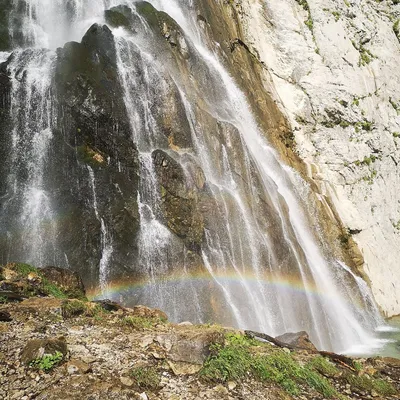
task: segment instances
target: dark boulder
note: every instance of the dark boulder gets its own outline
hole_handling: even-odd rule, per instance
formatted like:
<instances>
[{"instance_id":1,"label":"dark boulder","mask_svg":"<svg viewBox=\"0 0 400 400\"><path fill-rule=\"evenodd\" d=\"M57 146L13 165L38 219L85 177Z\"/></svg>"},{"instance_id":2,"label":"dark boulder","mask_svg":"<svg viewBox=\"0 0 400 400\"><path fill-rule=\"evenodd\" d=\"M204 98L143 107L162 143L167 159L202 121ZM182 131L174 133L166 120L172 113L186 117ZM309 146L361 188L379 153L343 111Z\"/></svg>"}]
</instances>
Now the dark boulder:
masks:
<instances>
[{"instance_id":1,"label":"dark boulder","mask_svg":"<svg viewBox=\"0 0 400 400\"><path fill-rule=\"evenodd\" d=\"M8 322L12 321L12 319L11 315L8 311L0 310L0 322Z\"/></svg>"}]
</instances>

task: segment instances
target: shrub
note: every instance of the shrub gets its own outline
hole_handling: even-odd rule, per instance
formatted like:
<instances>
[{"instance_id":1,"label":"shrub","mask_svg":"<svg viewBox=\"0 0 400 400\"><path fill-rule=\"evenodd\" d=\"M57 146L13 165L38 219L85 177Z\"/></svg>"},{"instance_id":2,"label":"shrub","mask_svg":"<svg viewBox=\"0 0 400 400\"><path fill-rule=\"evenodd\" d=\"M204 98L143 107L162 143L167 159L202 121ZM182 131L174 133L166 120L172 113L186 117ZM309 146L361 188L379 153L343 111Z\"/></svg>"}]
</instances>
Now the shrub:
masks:
<instances>
[{"instance_id":1,"label":"shrub","mask_svg":"<svg viewBox=\"0 0 400 400\"><path fill-rule=\"evenodd\" d=\"M57 351L56 350L55 354L46 354L42 357L34 360L29 363L30 366L36 369L38 369L47 372L51 370L60 363L63 359L63 355L61 352Z\"/></svg>"}]
</instances>

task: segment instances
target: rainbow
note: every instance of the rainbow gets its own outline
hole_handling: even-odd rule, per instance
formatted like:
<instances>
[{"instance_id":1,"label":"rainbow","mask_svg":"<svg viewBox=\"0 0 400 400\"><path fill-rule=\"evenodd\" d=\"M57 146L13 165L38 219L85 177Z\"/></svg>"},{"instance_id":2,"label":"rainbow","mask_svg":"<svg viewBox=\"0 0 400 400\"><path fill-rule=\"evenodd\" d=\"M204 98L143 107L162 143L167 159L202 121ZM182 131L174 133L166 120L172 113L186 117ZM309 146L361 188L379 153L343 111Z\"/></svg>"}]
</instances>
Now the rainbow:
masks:
<instances>
[{"instance_id":1,"label":"rainbow","mask_svg":"<svg viewBox=\"0 0 400 400\"><path fill-rule=\"evenodd\" d=\"M137 279L116 281L110 282L105 291L98 287L87 290L89 299L112 298L122 294L141 290L155 286L165 286L174 285L182 283L186 284L191 283L197 285L211 285L216 281L221 284L231 285L241 285L244 283L249 286L260 284L267 289L276 290L287 293L289 295L303 295L314 296L322 299L329 299L334 298L333 292L325 292L316 286L314 282L308 282L306 287L303 281L297 276L278 276L277 274L265 273L259 276L249 273L239 273L223 271L218 271L213 277L206 271L200 271L189 274L173 273L166 275L160 276L154 280L144 279ZM357 304L352 304L360 309L364 308L359 300Z\"/></svg>"}]
</instances>

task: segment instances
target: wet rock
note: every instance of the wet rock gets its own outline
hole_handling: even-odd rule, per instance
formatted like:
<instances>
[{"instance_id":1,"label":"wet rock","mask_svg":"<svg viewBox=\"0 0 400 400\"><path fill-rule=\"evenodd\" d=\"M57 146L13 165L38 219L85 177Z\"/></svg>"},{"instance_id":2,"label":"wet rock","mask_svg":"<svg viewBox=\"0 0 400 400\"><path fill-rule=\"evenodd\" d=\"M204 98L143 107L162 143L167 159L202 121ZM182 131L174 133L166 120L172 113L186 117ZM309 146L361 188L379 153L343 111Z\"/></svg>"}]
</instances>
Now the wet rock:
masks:
<instances>
[{"instance_id":1,"label":"wet rock","mask_svg":"<svg viewBox=\"0 0 400 400\"><path fill-rule=\"evenodd\" d=\"M100 306L100 307L107 311L117 311L125 309L122 306L115 302L108 299L103 299L105 300L95 300L91 302L97 304Z\"/></svg>"},{"instance_id":2,"label":"wet rock","mask_svg":"<svg viewBox=\"0 0 400 400\"><path fill-rule=\"evenodd\" d=\"M105 19L107 23L111 26L116 27L123 27L126 29L133 31L133 25L136 18L133 13L131 8L125 5L120 5L105 11Z\"/></svg>"},{"instance_id":3,"label":"wet rock","mask_svg":"<svg viewBox=\"0 0 400 400\"><path fill-rule=\"evenodd\" d=\"M127 265L131 265L136 259L137 245L136 238L139 227L139 216L137 202L138 174L138 152L132 140L130 124L124 101L124 92L119 79L115 44L113 34L107 26L94 24L84 36L81 43L69 42L62 49L58 49L54 81L57 97L60 139L55 144L58 158L54 160L52 170L60 172L53 177L54 181L64 182L65 178L62 171L69 170L69 181L79 183L72 185L64 185L56 191L57 198L55 202L64 206L59 212L70 216L63 225L59 237L59 250L68 254L70 264L79 272L85 282L96 282L98 271L94 274L89 265L97 265L101 257L101 223L93 212L93 205L88 203L87 198L93 198L93 188L95 184L97 208L110 235L113 239L113 251L110 261L113 265L110 278L118 279L124 272Z\"/></svg>"},{"instance_id":4,"label":"wet rock","mask_svg":"<svg viewBox=\"0 0 400 400\"><path fill-rule=\"evenodd\" d=\"M184 35L181 29L174 19L171 18L167 13L157 10L149 3L145 1L141 1L136 4L136 10L145 19L156 34L161 34L172 48L175 48L184 58L188 57L188 44Z\"/></svg>"},{"instance_id":5,"label":"wet rock","mask_svg":"<svg viewBox=\"0 0 400 400\"><path fill-rule=\"evenodd\" d=\"M9 51L11 48L11 44L12 40L9 29L10 11L11 13L13 1L11 0L3 0L1 4L0 11L0 51Z\"/></svg>"},{"instance_id":6,"label":"wet rock","mask_svg":"<svg viewBox=\"0 0 400 400\"><path fill-rule=\"evenodd\" d=\"M163 218L170 229L177 235L182 238L189 247L195 247L200 245L203 239L204 225L204 218L200 210L201 194L195 184L194 184L187 179L187 175L181 164L165 152L161 150L155 150L152 155L156 172L161 188ZM197 171L198 175L203 172Z\"/></svg>"},{"instance_id":7,"label":"wet rock","mask_svg":"<svg viewBox=\"0 0 400 400\"><path fill-rule=\"evenodd\" d=\"M316 348L309 338L308 334L304 331L299 331L301 332L291 333L286 333L275 338L281 342L286 343L292 346L296 347L313 351L314 351L318 350Z\"/></svg>"},{"instance_id":8,"label":"wet rock","mask_svg":"<svg viewBox=\"0 0 400 400\"><path fill-rule=\"evenodd\" d=\"M35 339L28 342L22 352L21 357L22 362L27 365L31 362L42 357L46 354L54 355L57 351L58 352L62 353L64 357L66 356L68 351L66 342L65 338L60 338L56 339Z\"/></svg>"},{"instance_id":9,"label":"wet rock","mask_svg":"<svg viewBox=\"0 0 400 400\"><path fill-rule=\"evenodd\" d=\"M77 273L67 269L53 266L47 266L49 267L42 268L40 272L48 281L55 284L65 292L69 297L80 298L85 298L85 288L83 283L80 277Z\"/></svg>"}]
</instances>

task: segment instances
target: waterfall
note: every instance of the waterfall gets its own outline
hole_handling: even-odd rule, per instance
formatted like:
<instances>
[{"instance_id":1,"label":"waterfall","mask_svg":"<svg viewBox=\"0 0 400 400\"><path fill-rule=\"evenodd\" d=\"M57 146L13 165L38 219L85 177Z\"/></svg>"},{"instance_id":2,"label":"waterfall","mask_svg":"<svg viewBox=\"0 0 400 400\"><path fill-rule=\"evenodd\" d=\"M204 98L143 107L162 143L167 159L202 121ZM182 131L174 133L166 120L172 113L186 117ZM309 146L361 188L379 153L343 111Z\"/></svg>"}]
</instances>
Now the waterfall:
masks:
<instances>
[{"instance_id":1,"label":"waterfall","mask_svg":"<svg viewBox=\"0 0 400 400\"><path fill-rule=\"evenodd\" d=\"M215 50L210 48L204 33L199 26L194 1L156 0L149 1L166 21L162 27L167 32L159 38L150 19L137 1L109 0L28 0L21 19L24 32L21 39L16 26L10 26L11 37L16 42L14 51L6 63L11 79L11 123L8 131L9 163L5 193L1 193L2 259L30 262L40 266L52 263L74 268L73 260L84 260L91 272L86 276L100 297L113 297L127 304L143 304L164 309L173 321L217 322L276 335L291 331L307 330L318 348L345 352L359 345L372 346L374 329L383 323L368 286L345 265L323 250L307 212L310 189L298 174L282 162L258 125L248 102ZM129 132L127 140L122 134L125 120L113 123L110 129L102 131L104 107L99 107L99 122L83 127L72 122L81 111L74 108L80 97L74 94L65 104L54 92L54 71L70 70L59 66L62 52L56 49L71 41L79 41L93 23L105 24L104 11L121 4L128 7L134 27L111 27L115 48L115 67L121 91L113 101L121 99ZM80 73L73 79L87 95L82 104L84 124L98 100ZM109 60L108 79L114 66L112 49L108 48L104 57L98 49L87 57L98 66L103 58ZM67 211L75 217L69 226L59 221ZM133 230L127 237L118 230L120 225ZM78 228L79 233L65 239L64 233ZM86 55L91 42L88 38L82 53ZM64 46L65 55L75 45ZM139 221L137 230L129 221ZM128 152L133 161L125 163ZM68 106L73 112L66 117Z\"/></svg>"}]
</instances>

